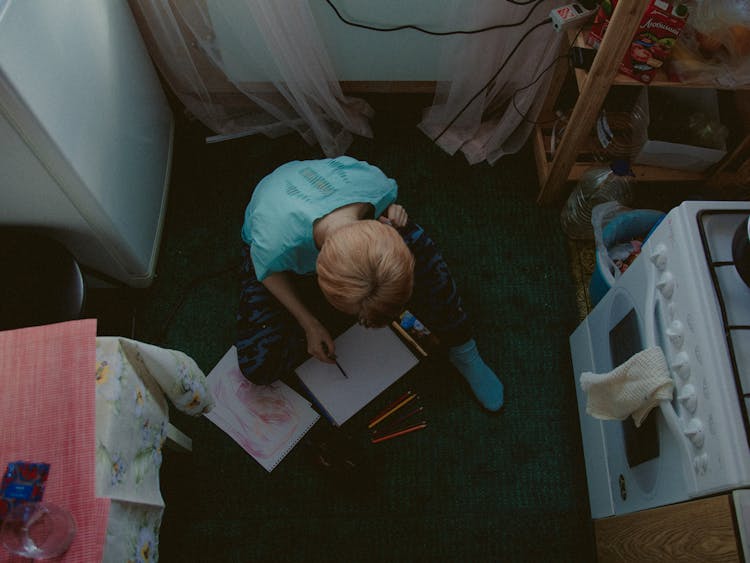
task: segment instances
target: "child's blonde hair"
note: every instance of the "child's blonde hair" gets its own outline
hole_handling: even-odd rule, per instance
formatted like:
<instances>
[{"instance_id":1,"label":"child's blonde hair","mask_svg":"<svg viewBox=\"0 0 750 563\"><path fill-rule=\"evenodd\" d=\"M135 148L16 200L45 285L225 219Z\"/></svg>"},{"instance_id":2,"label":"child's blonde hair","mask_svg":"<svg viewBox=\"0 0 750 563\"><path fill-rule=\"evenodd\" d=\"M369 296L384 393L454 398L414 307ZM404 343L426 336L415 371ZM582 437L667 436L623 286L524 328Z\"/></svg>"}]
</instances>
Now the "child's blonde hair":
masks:
<instances>
[{"instance_id":1,"label":"child's blonde hair","mask_svg":"<svg viewBox=\"0 0 750 563\"><path fill-rule=\"evenodd\" d=\"M370 326L384 326L396 318L403 310L412 293L414 270L414 257L397 231L393 228L375 220L363 220L342 227L333 232L323 244L317 260L318 284L331 305L344 312L358 315L360 323Z\"/></svg>"}]
</instances>

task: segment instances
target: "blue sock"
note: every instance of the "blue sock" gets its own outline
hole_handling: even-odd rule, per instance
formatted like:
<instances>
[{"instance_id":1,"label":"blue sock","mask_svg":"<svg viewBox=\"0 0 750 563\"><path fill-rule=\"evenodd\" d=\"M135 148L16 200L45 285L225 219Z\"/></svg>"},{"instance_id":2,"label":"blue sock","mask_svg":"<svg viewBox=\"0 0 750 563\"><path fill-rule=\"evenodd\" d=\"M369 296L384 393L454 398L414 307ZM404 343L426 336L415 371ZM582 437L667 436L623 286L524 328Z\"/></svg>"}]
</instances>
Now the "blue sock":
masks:
<instances>
[{"instance_id":1,"label":"blue sock","mask_svg":"<svg viewBox=\"0 0 750 563\"><path fill-rule=\"evenodd\" d=\"M475 340L472 339L463 344L449 349L449 356L452 363L464 377L470 385L476 397L487 410L498 411L502 407L504 400L504 386L497 376L482 359L477 348Z\"/></svg>"}]
</instances>

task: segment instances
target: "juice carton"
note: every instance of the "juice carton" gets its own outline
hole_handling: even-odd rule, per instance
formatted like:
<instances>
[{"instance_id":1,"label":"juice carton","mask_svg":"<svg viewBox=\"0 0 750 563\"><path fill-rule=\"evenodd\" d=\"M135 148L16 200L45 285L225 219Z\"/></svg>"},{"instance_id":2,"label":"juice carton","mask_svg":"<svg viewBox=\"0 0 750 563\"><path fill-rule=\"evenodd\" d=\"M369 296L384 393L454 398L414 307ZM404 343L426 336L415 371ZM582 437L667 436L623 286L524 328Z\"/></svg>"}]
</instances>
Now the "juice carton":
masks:
<instances>
[{"instance_id":1,"label":"juice carton","mask_svg":"<svg viewBox=\"0 0 750 563\"><path fill-rule=\"evenodd\" d=\"M685 24L688 13L686 6L680 2L672 2L664 0L652 0L644 15L634 38L620 65L621 72L646 84L651 82L657 70L663 65ZM605 33L613 10L618 0L603 0L590 30L587 41L590 46L598 48Z\"/></svg>"}]
</instances>

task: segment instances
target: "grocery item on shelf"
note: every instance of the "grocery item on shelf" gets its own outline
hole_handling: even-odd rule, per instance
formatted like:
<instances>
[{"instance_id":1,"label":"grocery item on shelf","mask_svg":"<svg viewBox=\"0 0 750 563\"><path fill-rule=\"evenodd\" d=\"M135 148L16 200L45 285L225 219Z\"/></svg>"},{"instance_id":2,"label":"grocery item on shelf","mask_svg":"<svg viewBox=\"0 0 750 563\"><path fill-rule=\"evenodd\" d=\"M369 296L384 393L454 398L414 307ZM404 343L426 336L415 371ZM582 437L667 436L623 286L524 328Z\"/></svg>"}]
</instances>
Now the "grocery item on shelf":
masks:
<instances>
[{"instance_id":1,"label":"grocery item on shelf","mask_svg":"<svg viewBox=\"0 0 750 563\"><path fill-rule=\"evenodd\" d=\"M674 47L672 56L666 68L669 78L683 82L715 85L722 88L734 88L750 84L750 0L692 0L690 18Z\"/></svg>"},{"instance_id":2,"label":"grocery item on shelf","mask_svg":"<svg viewBox=\"0 0 750 563\"><path fill-rule=\"evenodd\" d=\"M666 61L686 22L688 15L688 9L684 3L661 0L652 0L644 15L634 38L620 65L620 72L646 84L651 83L657 71ZM607 29L613 9L617 4L617 0L603 0L587 38L588 45L598 48Z\"/></svg>"}]
</instances>

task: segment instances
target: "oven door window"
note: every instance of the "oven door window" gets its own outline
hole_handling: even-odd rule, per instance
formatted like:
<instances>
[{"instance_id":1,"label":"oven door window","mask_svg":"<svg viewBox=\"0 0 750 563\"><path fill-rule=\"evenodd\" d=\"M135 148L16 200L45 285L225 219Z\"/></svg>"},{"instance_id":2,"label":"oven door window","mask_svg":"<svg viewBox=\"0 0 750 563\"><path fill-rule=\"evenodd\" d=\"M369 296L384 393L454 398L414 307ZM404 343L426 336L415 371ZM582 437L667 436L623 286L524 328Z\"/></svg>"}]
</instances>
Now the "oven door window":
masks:
<instances>
[{"instance_id":1,"label":"oven door window","mask_svg":"<svg viewBox=\"0 0 750 563\"><path fill-rule=\"evenodd\" d=\"M632 468L659 456L659 435L655 411L652 411L642 423L640 427L636 427L631 416L627 417L622 423L628 465ZM610 352L613 367L619 366L635 354L643 350L643 344L639 328L638 316L631 304L628 312L612 327L609 334Z\"/></svg>"}]
</instances>

